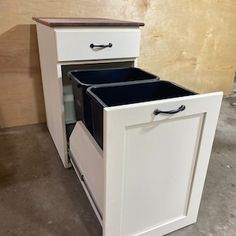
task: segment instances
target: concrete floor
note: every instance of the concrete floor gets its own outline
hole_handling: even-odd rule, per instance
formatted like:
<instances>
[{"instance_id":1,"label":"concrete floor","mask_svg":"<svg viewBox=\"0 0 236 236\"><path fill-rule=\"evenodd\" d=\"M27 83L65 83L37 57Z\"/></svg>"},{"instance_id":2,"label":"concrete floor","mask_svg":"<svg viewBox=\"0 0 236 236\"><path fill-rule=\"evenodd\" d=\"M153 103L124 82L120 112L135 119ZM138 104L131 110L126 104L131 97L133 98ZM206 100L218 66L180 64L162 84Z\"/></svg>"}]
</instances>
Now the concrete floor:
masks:
<instances>
[{"instance_id":1,"label":"concrete floor","mask_svg":"<svg viewBox=\"0 0 236 236\"><path fill-rule=\"evenodd\" d=\"M33 235L77 236L102 236L102 230L85 195L78 179L72 169L67 170L63 168L45 124L6 129L0 130L0 234L5 236L12 235L22 236ZM220 117L218 125L208 172L197 223L169 235L173 236L192 236L196 235L229 236L236 236L236 108L231 106L229 99L224 99Z\"/></svg>"}]
</instances>

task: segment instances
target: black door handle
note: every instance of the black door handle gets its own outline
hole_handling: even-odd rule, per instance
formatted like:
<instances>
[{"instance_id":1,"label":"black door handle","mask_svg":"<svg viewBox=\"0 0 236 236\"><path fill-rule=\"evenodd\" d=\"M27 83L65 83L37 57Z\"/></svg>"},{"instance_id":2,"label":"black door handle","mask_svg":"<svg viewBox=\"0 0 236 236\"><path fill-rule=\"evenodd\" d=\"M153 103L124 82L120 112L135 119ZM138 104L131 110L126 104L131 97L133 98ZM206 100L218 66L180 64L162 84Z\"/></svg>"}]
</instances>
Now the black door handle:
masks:
<instances>
[{"instance_id":1,"label":"black door handle","mask_svg":"<svg viewBox=\"0 0 236 236\"><path fill-rule=\"evenodd\" d=\"M153 114L156 115L161 114L159 113L170 114L174 114L185 110L186 106L185 108L185 105L181 105L180 107L174 110L170 110L166 111L160 110L158 108L154 110Z\"/></svg>"},{"instance_id":2,"label":"black door handle","mask_svg":"<svg viewBox=\"0 0 236 236\"><path fill-rule=\"evenodd\" d=\"M91 49L96 48L107 48L107 47L111 48L113 46L112 43L106 44L97 44L97 45L92 43L91 45L90 43L90 48L93 48Z\"/></svg>"}]
</instances>

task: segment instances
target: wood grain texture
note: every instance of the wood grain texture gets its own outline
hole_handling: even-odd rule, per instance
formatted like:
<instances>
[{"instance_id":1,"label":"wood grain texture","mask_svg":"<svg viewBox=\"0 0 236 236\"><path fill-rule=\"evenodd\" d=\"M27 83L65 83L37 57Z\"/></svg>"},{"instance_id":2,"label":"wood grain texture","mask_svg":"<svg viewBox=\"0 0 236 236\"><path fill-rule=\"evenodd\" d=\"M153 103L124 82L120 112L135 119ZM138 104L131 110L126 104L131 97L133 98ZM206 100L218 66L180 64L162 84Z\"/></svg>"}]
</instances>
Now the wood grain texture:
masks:
<instances>
[{"instance_id":1,"label":"wood grain texture","mask_svg":"<svg viewBox=\"0 0 236 236\"><path fill-rule=\"evenodd\" d=\"M32 0L14 0L8 1L0 0L0 7L1 11L0 18L0 87L1 91L0 98L0 126L5 127L35 123L45 121L40 70L38 56L37 37L32 17L39 15L57 17L82 17L109 18L136 21L146 23L142 29L141 52L139 63L140 67L158 75L163 79L173 81L198 92L208 92L222 90L227 94L231 93L236 64L236 13L236 0L219 1L205 0L206 1L184 0L177 1L153 0L136 1L132 0L103 0L69 0L44 0L40 1Z\"/></svg>"},{"instance_id":2,"label":"wood grain texture","mask_svg":"<svg viewBox=\"0 0 236 236\"><path fill-rule=\"evenodd\" d=\"M35 21L50 27L65 26L104 26L120 27L129 26L144 26L144 23L141 22L125 21L111 19L99 18L74 18L50 17L51 18L45 17L33 17L32 19Z\"/></svg>"},{"instance_id":3,"label":"wood grain texture","mask_svg":"<svg viewBox=\"0 0 236 236\"><path fill-rule=\"evenodd\" d=\"M42 88L41 75L39 65L38 51L37 38L35 37L36 29L34 25L25 25L17 25L0 36L0 69L1 73L0 80L0 127L5 127L23 125L34 123L43 122L45 118L44 104Z\"/></svg>"}]
</instances>

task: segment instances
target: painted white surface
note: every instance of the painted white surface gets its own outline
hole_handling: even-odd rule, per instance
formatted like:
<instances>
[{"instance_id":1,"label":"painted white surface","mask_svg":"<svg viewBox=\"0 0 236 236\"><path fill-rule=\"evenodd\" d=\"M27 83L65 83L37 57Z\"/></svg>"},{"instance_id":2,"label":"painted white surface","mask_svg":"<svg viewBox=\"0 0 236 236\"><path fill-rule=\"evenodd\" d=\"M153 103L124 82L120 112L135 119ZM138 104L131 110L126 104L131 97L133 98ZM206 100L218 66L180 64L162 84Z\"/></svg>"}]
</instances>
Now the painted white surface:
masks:
<instances>
[{"instance_id":1,"label":"painted white surface","mask_svg":"<svg viewBox=\"0 0 236 236\"><path fill-rule=\"evenodd\" d=\"M50 133L63 164L66 168L70 167L68 156L65 123L70 123L74 122L74 115L70 101L68 104L68 96L63 96L62 73L61 69L63 65L89 64L108 63L128 61L134 61L139 52L139 47L140 33L138 28L134 29L132 28L128 29L120 28L108 28L102 37L100 27L90 28L85 28L81 29L66 27L61 27L53 28L37 23L37 30L39 50L44 96L46 112L47 125ZM123 32L122 37L118 36L120 38L131 36L132 44L127 46L127 42L118 50L116 45L110 53L99 52L93 55L100 55L98 56L92 56L90 61L85 54L87 49L84 51L84 45L80 44L77 48L78 43L77 38L81 36L83 40L88 39L88 35L93 35L97 32L101 40L105 35L110 37L107 39L112 39L110 36L114 31ZM119 50L124 50L124 55L120 52L118 53ZM64 102L69 105L66 109ZM122 54L124 58L118 57ZM117 53L117 58L113 56ZM85 35L84 37L82 31ZM133 37L138 37L134 39ZM129 48L127 52L127 47Z\"/></svg>"},{"instance_id":2,"label":"painted white surface","mask_svg":"<svg viewBox=\"0 0 236 236\"><path fill-rule=\"evenodd\" d=\"M140 38L140 29L136 27L137 28L127 27L110 27L94 27L96 28L88 27L89 28L83 27L79 28L71 27L55 27L55 32L57 40L57 49L58 61L79 60L102 60L107 59L130 58L134 58L139 56ZM112 43L112 48L94 49L90 48L90 44L107 44Z\"/></svg>"},{"instance_id":3,"label":"painted white surface","mask_svg":"<svg viewBox=\"0 0 236 236\"><path fill-rule=\"evenodd\" d=\"M84 181L82 181L80 175L81 175L79 171L78 167L73 160L72 154L70 153L69 153L71 157L71 159L70 157L71 163L77 175L82 186L89 201L101 225L102 227L103 221L102 223L102 218L101 214L98 210L97 205L96 206L94 200L91 195L91 194L88 189Z\"/></svg>"},{"instance_id":4,"label":"painted white surface","mask_svg":"<svg viewBox=\"0 0 236 236\"><path fill-rule=\"evenodd\" d=\"M104 202L104 165L102 151L94 139L85 127L82 122L77 122L75 127L70 137L70 151L72 154L75 162L81 171L81 173L84 177L85 181L89 188L92 194L96 204L98 207L101 214L102 215L103 208Z\"/></svg>"},{"instance_id":5,"label":"painted white surface","mask_svg":"<svg viewBox=\"0 0 236 236\"><path fill-rule=\"evenodd\" d=\"M156 236L165 234L190 224L196 221L213 141L222 97L222 93L211 93L213 94L198 95L129 105L105 108L104 115L104 148L105 174L104 236L122 236L135 235ZM183 112L172 115L166 115L160 114L154 117L153 112L156 108L166 110L178 108L181 104L187 107Z\"/></svg>"},{"instance_id":6,"label":"painted white surface","mask_svg":"<svg viewBox=\"0 0 236 236\"><path fill-rule=\"evenodd\" d=\"M46 111L47 125L50 133L64 166L69 167L67 151L67 144L66 140L65 129L64 110L63 97L62 80L58 79L61 77L61 66L57 65L56 45L55 42L56 41L55 34L52 28L45 26L41 24L37 24L37 30L39 49L41 70L42 76L43 88Z\"/></svg>"},{"instance_id":7,"label":"painted white surface","mask_svg":"<svg viewBox=\"0 0 236 236\"><path fill-rule=\"evenodd\" d=\"M126 127L126 151L124 177L125 180L123 206L124 211L123 224L124 230L122 235L128 235L134 232L139 232L153 225L162 224L182 217L186 215L190 194L189 189L192 183L192 172L196 159L196 151L199 145L199 138L201 133L203 114L199 114L173 119L169 119L164 121L135 126ZM142 148L134 148L135 146Z\"/></svg>"},{"instance_id":8,"label":"painted white surface","mask_svg":"<svg viewBox=\"0 0 236 236\"><path fill-rule=\"evenodd\" d=\"M210 94L200 95L106 108L104 112L104 153L99 147L83 125L78 121L70 139L70 149L76 164L85 177L89 192L83 182L81 182L90 201L99 219L103 224L103 236L136 236L140 235L151 236L163 235L195 222L196 221L209 160L222 97L222 93L214 93ZM64 102L71 100L67 95L63 98L61 66L67 64L79 64L134 60L137 67L137 60L140 34L138 29L131 31L120 28L121 37L110 29L105 32L101 29L92 29L59 28L53 29L43 25L37 24L41 68L48 127L61 159L65 167L69 167L65 129ZM113 40L119 48L106 49L94 52L88 52L87 42L92 37L94 43L105 43L105 39ZM153 115L153 110L157 108L165 110L178 108L182 104L186 106L186 111L173 115ZM95 206L103 216L103 223Z\"/></svg>"}]
</instances>

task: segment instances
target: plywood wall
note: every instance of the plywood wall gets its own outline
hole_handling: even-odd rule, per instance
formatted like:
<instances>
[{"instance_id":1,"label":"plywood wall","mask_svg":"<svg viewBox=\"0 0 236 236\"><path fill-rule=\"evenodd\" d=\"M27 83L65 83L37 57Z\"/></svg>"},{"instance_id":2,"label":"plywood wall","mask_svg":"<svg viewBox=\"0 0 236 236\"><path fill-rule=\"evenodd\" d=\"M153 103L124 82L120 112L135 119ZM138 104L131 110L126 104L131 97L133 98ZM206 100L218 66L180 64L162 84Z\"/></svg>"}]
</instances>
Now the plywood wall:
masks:
<instances>
[{"instance_id":1,"label":"plywood wall","mask_svg":"<svg viewBox=\"0 0 236 236\"><path fill-rule=\"evenodd\" d=\"M162 79L174 81L198 92L205 92L222 90L228 95L231 91L236 65L236 0L122 0L9 0L0 0L0 127L6 127L36 123L45 121L45 114L38 54L36 30L31 16L54 16L103 17L143 21L145 25L142 32L141 54L139 63L141 67L159 75Z\"/></svg>"}]
</instances>

